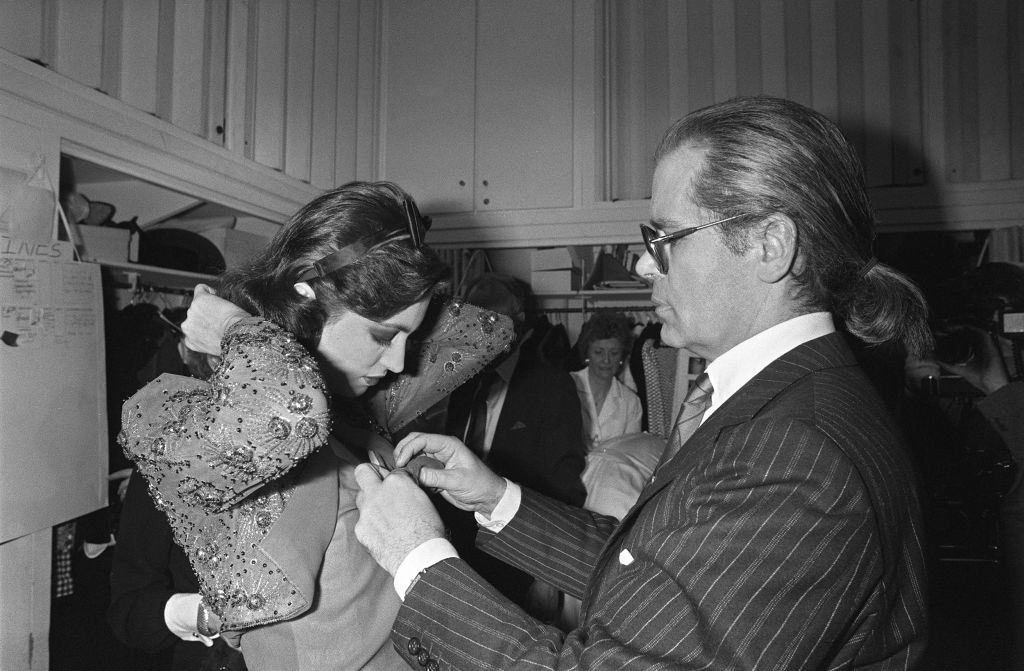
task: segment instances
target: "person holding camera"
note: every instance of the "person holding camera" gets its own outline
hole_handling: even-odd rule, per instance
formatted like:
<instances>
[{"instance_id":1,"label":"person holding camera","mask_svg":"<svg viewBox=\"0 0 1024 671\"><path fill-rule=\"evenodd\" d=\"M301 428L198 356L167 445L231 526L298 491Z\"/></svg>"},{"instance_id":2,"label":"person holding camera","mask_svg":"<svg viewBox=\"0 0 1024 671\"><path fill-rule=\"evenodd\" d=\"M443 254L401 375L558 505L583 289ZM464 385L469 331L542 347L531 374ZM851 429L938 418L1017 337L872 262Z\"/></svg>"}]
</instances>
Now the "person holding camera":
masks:
<instances>
[{"instance_id":1,"label":"person holding camera","mask_svg":"<svg viewBox=\"0 0 1024 671\"><path fill-rule=\"evenodd\" d=\"M1024 467L1024 379L1011 377L1001 345L1010 344L1010 336L1001 330L997 333L972 325L960 325L945 330L937 339L937 351L929 358L908 360L906 370L909 390L925 397L930 396L949 401L944 409L957 430L956 435L968 444L972 452L1012 461L1011 477L1008 482L999 481L1004 489L996 494L999 500L996 510L999 522L999 553L1007 581L1006 588L1010 609L1010 620L1007 628L1011 633L1011 669L1024 669Z\"/></svg>"}]
</instances>

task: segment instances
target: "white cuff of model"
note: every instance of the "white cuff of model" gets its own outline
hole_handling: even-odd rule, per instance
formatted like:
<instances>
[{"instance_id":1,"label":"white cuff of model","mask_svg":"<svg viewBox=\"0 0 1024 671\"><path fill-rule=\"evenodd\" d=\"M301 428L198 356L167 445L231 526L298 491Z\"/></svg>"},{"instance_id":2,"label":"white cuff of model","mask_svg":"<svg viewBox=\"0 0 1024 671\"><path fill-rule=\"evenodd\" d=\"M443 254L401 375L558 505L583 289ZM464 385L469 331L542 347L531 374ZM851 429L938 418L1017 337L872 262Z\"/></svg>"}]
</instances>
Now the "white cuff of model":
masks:
<instances>
[{"instance_id":1,"label":"white cuff of model","mask_svg":"<svg viewBox=\"0 0 1024 671\"><path fill-rule=\"evenodd\" d=\"M494 533L499 533L513 518L518 511L521 503L522 492L521 487L506 478L506 490L489 517L479 513L475 513L475 519L480 526Z\"/></svg>"},{"instance_id":2,"label":"white cuff of model","mask_svg":"<svg viewBox=\"0 0 1024 671\"><path fill-rule=\"evenodd\" d=\"M176 593L169 598L164 609L164 617L165 623L169 630L181 639L187 641L199 641L208 647L213 646L213 638L199 634L197 630L198 609L202 596L197 593Z\"/></svg>"},{"instance_id":3,"label":"white cuff of model","mask_svg":"<svg viewBox=\"0 0 1024 671\"><path fill-rule=\"evenodd\" d=\"M446 538L433 538L422 543L411 551L403 560L396 571L393 581L396 592L402 601L420 574L435 564L445 559L458 557L457 551Z\"/></svg>"}]
</instances>

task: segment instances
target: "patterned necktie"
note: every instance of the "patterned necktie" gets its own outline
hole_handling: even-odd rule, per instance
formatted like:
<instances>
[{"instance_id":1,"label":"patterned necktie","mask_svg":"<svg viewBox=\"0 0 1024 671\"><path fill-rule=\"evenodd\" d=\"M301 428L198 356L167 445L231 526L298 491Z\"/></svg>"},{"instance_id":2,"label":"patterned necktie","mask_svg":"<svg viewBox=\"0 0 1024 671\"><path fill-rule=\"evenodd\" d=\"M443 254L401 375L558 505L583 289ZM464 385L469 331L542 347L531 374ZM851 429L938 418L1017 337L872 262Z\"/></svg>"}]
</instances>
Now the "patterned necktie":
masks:
<instances>
[{"instance_id":1,"label":"patterned necktie","mask_svg":"<svg viewBox=\"0 0 1024 671\"><path fill-rule=\"evenodd\" d=\"M673 435L662 462L666 462L672 458L693 434L697 430L706 411L711 404L713 388L706 373L702 373L688 393L680 410Z\"/></svg>"},{"instance_id":2,"label":"patterned necktie","mask_svg":"<svg viewBox=\"0 0 1024 671\"><path fill-rule=\"evenodd\" d=\"M487 401L491 387L499 375L493 370L485 370L479 375L477 387L474 393L465 433L465 444L480 457L484 457L487 419Z\"/></svg>"}]
</instances>

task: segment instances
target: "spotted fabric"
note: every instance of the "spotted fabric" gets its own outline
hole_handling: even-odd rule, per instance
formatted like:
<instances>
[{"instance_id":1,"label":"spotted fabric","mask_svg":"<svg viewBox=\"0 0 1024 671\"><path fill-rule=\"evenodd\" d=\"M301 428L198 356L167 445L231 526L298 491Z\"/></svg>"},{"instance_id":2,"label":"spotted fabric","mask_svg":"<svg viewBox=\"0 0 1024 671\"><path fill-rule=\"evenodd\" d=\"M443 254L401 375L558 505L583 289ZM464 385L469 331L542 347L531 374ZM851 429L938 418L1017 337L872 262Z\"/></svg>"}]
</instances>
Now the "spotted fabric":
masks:
<instances>
[{"instance_id":1,"label":"spotted fabric","mask_svg":"<svg viewBox=\"0 0 1024 671\"><path fill-rule=\"evenodd\" d=\"M268 320L252 317L230 327L222 342L223 360L208 381L164 374L145 387L123 405L120 444L143 475L156 506L166 513L177 544L184 549L197 576L204 600L221 618L224 629L241 629L291 618L308 610L315 597L317 565L310 570L284 566L262 546L299 487L307 500L309 488L330 487L314 460L331 433L331 401L314 358L289 334ZM378 423L393 431L474 375L509 346L513 334L509 318L456 301L439 301L423 338L416 343L406 372L389 381L378 395L382 403L373 408ZM307 556L321 558L331 534L303 539Z\"/></svg>"},{"instance_id":2,"label":"spotted fabric","mask_svg":"<svg viewBox=\"0 0 1024 671\"><path fill-rule=\"evenodd\" d=\"M513 336L512 323L510 317L458 300L453 300L444 304L438 317L430 320L436 325L421 339L411 340L406 372L396 378L372 396L370 402L379 421L390 433L396 433L418 418L464 383L479 373L489 362L510 349Z\"/></svg>"},{"instance_id":3,"label":"spotted fabric","mask_svg":"<svg viewBox=\"0 0 1024 671\"><path fill-rule=\"evenodd\" d=\"M326 442L331 426L329 398L313 357L289 334L263 318L247 318L235 324L224 337L222 363L207 381L175 375L161 375L123 405L120 444L145 478L156 506L166 513L177 544L185 549L205 599L230 629L271 621L294 613L308 606L273 561L263 555L257 547L287 505L301 462Z\"/></svg>"}]
</instances>

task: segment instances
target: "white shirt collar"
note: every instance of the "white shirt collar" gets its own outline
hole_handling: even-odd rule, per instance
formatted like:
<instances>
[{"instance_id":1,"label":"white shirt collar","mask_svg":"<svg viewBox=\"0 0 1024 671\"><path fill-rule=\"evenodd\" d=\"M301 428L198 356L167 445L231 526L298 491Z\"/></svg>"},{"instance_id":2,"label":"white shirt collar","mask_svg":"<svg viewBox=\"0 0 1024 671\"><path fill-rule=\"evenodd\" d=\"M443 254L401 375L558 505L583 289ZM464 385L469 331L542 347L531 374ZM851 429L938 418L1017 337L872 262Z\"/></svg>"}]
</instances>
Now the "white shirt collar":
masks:
<instances>
[{"instance_id":1,"label":"white shirt collar","mask_svg":"<svg viewBox=\"0 0 1024 671\"><path fill-rule=\"evenodd\" d=\"M816 312L798 316L771 327L736 345L709 364L706 370L713 388L712 403L704 415L705 419L759 372L772 362L799 345L835 331L835 327L831 314L827 312Z\"/></svg>"}]
</instances>

